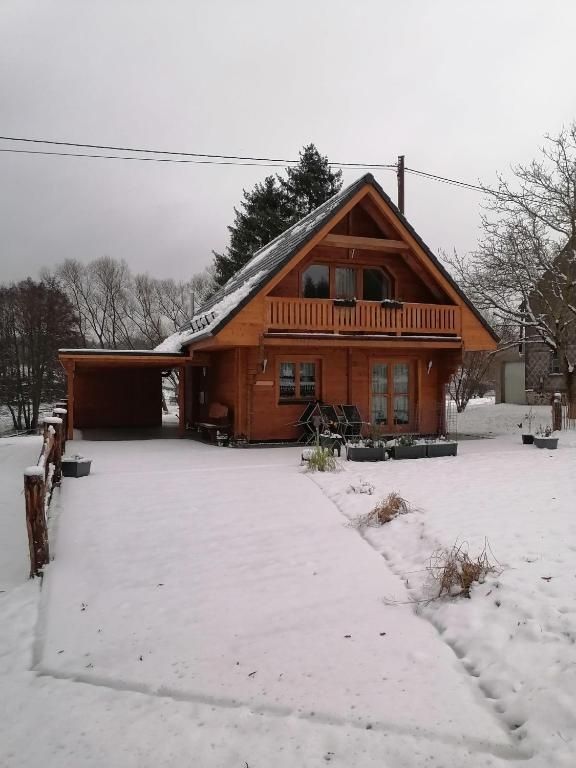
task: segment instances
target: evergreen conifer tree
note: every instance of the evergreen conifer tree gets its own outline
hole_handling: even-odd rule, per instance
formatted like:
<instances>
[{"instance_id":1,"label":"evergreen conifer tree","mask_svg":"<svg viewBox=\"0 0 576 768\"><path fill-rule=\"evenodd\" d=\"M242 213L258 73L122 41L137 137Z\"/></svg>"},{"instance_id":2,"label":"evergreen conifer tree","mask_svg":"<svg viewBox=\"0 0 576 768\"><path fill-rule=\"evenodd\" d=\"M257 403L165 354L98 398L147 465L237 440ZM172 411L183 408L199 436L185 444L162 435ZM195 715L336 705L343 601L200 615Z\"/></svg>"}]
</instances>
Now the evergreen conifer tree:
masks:
<instances>
[{"instance_id":1,"label":"evergreen conifer tree","mask_svg":"<svg viewBox=\"0 0 576 768\"><path fill-rule=\"evenodd\" d=\"M228 227L230 234L230 243L225 252L221 254L214 252L217 284L222 285L251 258L254 253L273 239L292 224L291 210L287 204L286 196L277 181L276 177L271 175L265 178L262 183L257 183L251 191L244 190L240 208L234 208L235 218L233 225Z\"/></svg>"},{"instance_id":2,"label":"evergreen conifer tree","mask_svg":"<svg viewBox=\"0 0 576 768\"><path fill-rule=\"evenodd\" d=\"M302 149L298 165L287 168L287 179L278 177L279 183L287 198L291 210L292 224L312 211L339 191L342 186L342 170L332 172L327 157L320 154L314 144L309 144Z\"/></svg>"},{"instance_id":3,"label":"evergreen conifer tree","mask_svg":"<svg viewBox=\"0 0 576 768\"><path fill-rule=\"evenodd\" d=\"M244 190L240 207L234 209L235 216L234 223L228 227L230 234L230 243L223 254L214 253L217 286L222 285L251 258L254 253L339 191L342 185L342 171L332 172L327 157L321 155L314 145L310 143L301 150L299 164L287 169L287 179L280 176L269 176L249 191Z\"/></svg>"}]
</instances>

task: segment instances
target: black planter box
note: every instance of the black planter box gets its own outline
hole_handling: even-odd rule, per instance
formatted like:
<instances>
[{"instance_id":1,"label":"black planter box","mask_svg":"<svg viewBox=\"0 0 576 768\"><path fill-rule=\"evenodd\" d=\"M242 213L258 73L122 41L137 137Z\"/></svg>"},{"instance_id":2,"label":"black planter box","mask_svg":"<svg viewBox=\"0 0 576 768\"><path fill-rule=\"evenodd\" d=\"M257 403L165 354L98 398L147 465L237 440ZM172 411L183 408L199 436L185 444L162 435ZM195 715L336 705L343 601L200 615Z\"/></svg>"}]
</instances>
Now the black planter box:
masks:
<instances>
[{"instance_id":1,"label":"black planter box","mask_svg":"<svg viewBox=\"0 0 576 768\"><path fill-rule=\"evenodd\" d=\"M369 447L351 446L347 448L347 460L352 461L383 461L385 458L385 447Z\"/></svg>"},{"instance_id":2,"label":"black planter box","mask_svg":"<svg viewBox=\"0 0 576 768\"><path fill-rule=\"evenodd\" d=\"M334 299L332 304L336 307L355 307L357 303L356 299Z\"/></svg>"},{"instance_id":3,"label":"black planter box","mask_svg":"<svg viewBox=\"0 0 576 768\"><path fill-rule=\"evenodd\" d=\"M403 309L403 302L401 301L390 299L383 299L381 303L382 308L395 309Z\"/></svg>"},{"instance_id":4,"label":"black planter box","mask_svg":"<svg viewBox=\"0 0 576 768\"><path fill-rule=\"evenodd\" d=\"M559 438L555 437L544 437L534 436L533 442L536 447L542 449L546 448L552 450L557 449L558 443Z\"/></svg>"},{"instance_id":5,"label":"black planter box","mask_svg":"<svg viewBox=\"0 0 576 768\"><path fill-rule=\"evenodd\" d=\"M62 458L62 474L66 477L81 477L90 475L91 464L91 460L82 458L80 459Z\"/></svg>"},{"instance_id":6,"label":"black planter box","mask_svg":"<svg viewBox=\"0 0 576 768\"><path fill-rule=\"evenodd\" d=\"M424 444L417 444L410 446L398 445L394 446L394 457L396 460L405 459L410 459L425 458L427 454L427 446Z\"/></svg>"},{"instance_id":7,"label":"black planter box","mask_svg":"<svg viewBox=\"0 0 576 768\"><path fill-rule=\"evenodd\" d=\"M534 436L531 434L522 434L522 442L524 445L533 444L534 442Z\"/></svg>"},{"instance_id":8,"label":"black planter box","mask_svg":"<svg viewBox=\"0 0 576 768\"><path fill-rule=\"evenodd\" d=\"M427 455L430 458L452 456L456 456L458 444L455 442L445 441L447 442L430 443L426 445Z\"/></svg>"}]
</instances>

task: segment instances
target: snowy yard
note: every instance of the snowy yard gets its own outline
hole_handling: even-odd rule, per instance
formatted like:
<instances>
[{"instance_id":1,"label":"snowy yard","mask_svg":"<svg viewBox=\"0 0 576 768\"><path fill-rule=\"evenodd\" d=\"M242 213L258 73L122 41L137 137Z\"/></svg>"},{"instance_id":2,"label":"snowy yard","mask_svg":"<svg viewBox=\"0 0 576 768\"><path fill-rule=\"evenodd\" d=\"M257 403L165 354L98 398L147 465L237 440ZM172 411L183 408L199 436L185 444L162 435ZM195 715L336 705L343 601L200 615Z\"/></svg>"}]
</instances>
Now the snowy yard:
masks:
<instances>
[{"instance_id":1,"label":"snowy yard","mask_svg":"<svg viewBox=\"0 0 576 768\"><path fill-rule=\"evenodd\" d=\"M341 473L306 475L299 466L299 449L232 450L183 441L85 442L69 446L94 459L91 477L65 481L53 511L53 560L38 601L37 585L27 582L0 595L0 671L3 694L0 706L0 765L8 767L192 765L259 768L305 766L499 766L521 761L531 767L572 765L576 742L576 611L575 580L576 522L574 518L576 435L563 435L557 452L520 445L518 428L512 434L460 444L458 458L364 464L344 463ZM472 599L413 603L430 593L426 569L432 550L462 540L475 550L488 538L500 571L473 590ZM391 490L397 490L419 508L380 529L368 529L364 536L345 523ZM475 404L470 420L477 426L512 424L517 415L490 404ZM373 496L348 492L362 478L376 485Z\"/></svg>"}]
</instances>

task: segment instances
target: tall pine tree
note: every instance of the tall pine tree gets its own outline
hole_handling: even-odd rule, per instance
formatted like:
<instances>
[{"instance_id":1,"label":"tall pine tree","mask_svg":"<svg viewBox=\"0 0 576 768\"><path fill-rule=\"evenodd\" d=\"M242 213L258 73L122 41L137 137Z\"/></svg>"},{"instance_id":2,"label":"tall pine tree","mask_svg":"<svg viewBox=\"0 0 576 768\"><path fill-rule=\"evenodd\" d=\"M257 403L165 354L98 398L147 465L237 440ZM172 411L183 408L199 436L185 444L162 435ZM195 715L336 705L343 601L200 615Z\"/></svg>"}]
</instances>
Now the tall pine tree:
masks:
<instances>
[{"instance_id":1,"label":"tall pine tree","mask_svg":"<svg viewBox=\"0 0 576 768\"><path fill-rule=\"evenodd\" d=\"M268 176L250 191L244 190L240 207L234 209L235 215L234 223L228 227L230 234L230 243L223 254L214 253L217 285L222 285L251 258L254 253L339 191L342 185L342 171L332 172L327 157L320 155L314 144L303 147L298 165L287 169L287 178Z\"/></svg>"},{"instance_id":2,"label":"tall pine tree","mask_svg":"<svg viewBox=\"0 0 576 768\"><path fill-rule=\"evenodd\" d=\"M309 144L302 149L298 165L287 168L287 179L278 177L279 184L289 202L293 223L312 211L339 191L342 186L342 170L332 172L327 157L320 155L314 144Z\"/></svg>"}]
</instances>

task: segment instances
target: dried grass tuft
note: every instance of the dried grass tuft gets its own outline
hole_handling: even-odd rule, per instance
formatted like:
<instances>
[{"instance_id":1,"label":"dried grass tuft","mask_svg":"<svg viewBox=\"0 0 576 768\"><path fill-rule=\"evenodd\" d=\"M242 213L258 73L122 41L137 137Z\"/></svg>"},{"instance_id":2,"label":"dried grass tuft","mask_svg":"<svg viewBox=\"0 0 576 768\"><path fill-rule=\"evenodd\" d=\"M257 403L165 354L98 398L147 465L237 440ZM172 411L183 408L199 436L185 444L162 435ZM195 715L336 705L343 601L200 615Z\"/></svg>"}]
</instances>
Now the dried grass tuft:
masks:
<instances>
[{"instance_id":1,"label":"dried grass tuft","mask_svg":"<svg viewBox=\"0 0 576 768\"><path fill-rule=\"evenodd\" d=\"M413 511L412 505L396 492L391 492L376 505L371 511L352 520L351 525L356 528L373 527L379 527L391 521L396 517Z\"/></svg>"},{"instance_id":2,"label":"dried grass tuft","mask_svg":"<svg viewBox=\"0 0 576 768\"><path fill-rule=\"evenodd\" d=\"M428 570L433 579L438 585L438 597L447 596L459 596L469 598L472 586L476 583L483 583L488 574L497 572L496 560L490 560L489 553L493 556L486 539L482 552L475 556L470 556L467 544L456 542L451 549L443 548L435 551L431 556Z\"/></svg>"}]
</instances>

